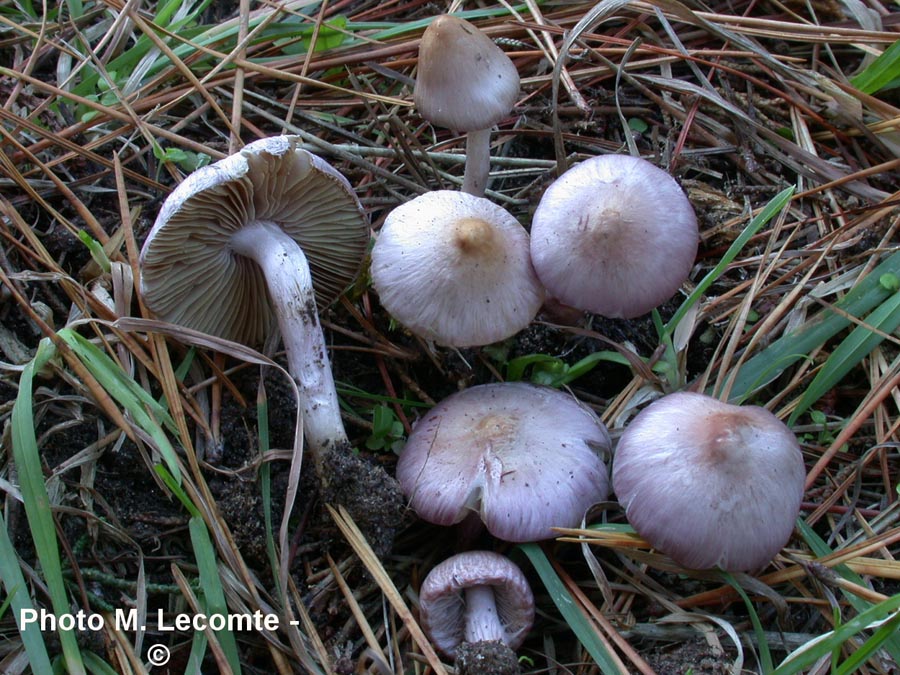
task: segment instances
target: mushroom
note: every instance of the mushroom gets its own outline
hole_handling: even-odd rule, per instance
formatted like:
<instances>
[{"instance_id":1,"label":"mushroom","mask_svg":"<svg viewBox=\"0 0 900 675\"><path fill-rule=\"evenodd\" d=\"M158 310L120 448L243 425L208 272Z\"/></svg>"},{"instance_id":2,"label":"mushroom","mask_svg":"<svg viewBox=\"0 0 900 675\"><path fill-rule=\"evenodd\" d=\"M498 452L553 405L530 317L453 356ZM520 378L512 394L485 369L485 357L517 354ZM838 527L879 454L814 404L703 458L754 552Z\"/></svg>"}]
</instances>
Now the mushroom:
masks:
<instances>
[{"instance_id":1,"label":"mushroom","mask_svg":"<svg viewBox=\"0 0 900 675\"><path fill-rule=\"evenodd\" d=\"M333 300L356 277L370 239L366 216L348 181L322 159L300 148L298 136L277 136L250 143L239 152L189 175L167 198L141 251L141 288L146 305L158 318L245 344L260 344L277 322L285 347L290 371L298 385L306 441L323 482L327 485L324 457L330 451L349 454L350 446L344 427L317 309ZM387 492L392 482L384 474L374 483L388 482Z\"/></svg>"},{"instance_id":2,"label":"mushroom","mask_svg":"<svg viewBox=\"0 0 900 675\"><path fill-rule=\"evenodd\" d=\"M437 191L424 194L393 209L380 231L372 252L371 276L382 305L397 320L419 335L445 345L460 347L489 344L506 338L527 326L537 313L543 301L543 290L531 265L527 232L512 215L487 199L453 191Z\"/></svg>"},{"instance_id":3,"label":"mushroom","mask_svg":"<svg viewBox=\"0 0 900 675\"><path fill-rule=\"evenodd\" d=\"M457 672L500 674L518 672L514 651L522 644L534 621L534 597L521 569L501 554L485 551L471 551L454 555L433 568L424 581L419 591L421 624L437 650L456 659Z\"/></svg>"},{"instance_id":4,"label":"mushroom","mask_svg":"<svg viewBox=\"0 0 900 675\"><path fill-rule=\"evenodd\" d=\"M414 102L422 117L432 123L460 132L468 132L463 192L483 197L490 168L490 129L504 118L514 106L519 92L520 80L515 66L505 53L480 30L465 20L449 15L440 15L433 20L423 34L419 50L417 78L414 89Z\"/></svg>"},{"instance_id":5,"label":"mushroom","mask_svg":"<svg viewBox=\"0 0 900 675\"><path fill-rule=\"evenodd\" d=\"M790 538L799 510L804 488L805 470L802 454L794 434L774 415L762 407L732 405L699 393L680 392L664 396L639 413L628 426L617 444L612 473L613 487L631 525L640 536L680 564L691 569L720 568L727 571L755 571L769 562Z\"/></svg>"},{"instance_id":6,"label":"mushroom","mask_svg":"<svg viewBox=\"0 0 900 675\"><path fill-rule=\"evenodd\" d=\"M688 277L696 255L699 239L696 217L691 204L675 180L667 173L645 160L625 155L605 155L591 158L567 171L546 190L534 215L531 231L531 254L536 272L549 293L565 304L612 318L633 318L649 311L671 297Z\"/></svg>"},{"instance_id":7,"label":"mushroom","mask_svg":"<svg viewBox=\"0 0 900 675\"><path fill-rule=\"evenodd\" d=\"M532 541L554 537L553 527L577 527L590 505L605 500L608 493L607 469L599 454L610 451L609 433L597 416L571 396L560 391L524 383L501 383L475 386L452 395L426 413L414 427L398 459L396 475L415 512L427 522L448 526L461 522L470 514L477 513L491 535L511 543Z\"/></svg>"}]
</instances>

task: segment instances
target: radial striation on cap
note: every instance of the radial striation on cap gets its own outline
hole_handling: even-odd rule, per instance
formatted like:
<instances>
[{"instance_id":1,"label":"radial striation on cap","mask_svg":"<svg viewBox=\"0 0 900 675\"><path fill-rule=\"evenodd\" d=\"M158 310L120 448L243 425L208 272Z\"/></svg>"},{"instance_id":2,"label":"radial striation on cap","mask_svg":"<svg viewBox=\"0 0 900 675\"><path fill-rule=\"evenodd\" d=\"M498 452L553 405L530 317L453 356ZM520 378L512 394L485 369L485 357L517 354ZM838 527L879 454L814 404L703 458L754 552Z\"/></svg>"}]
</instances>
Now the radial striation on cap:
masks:
<instances>
[{"instance_id":1,"label":"radial striation on cap","mask_svg":"<svg viewBox=\"0 0 900 675\"><path fill-rule=\"evenodd\" d=\"M512 215L486 199L455 191L436 191L424 194L394 209L383 224L372 252L372 280L383 307L397 320L418 335L444 345L460 347L490 344L509 337L529 325L543 303L543 290L534 272L529 255L528 234Z\"/></svg>"},{"instance_id":2,"label":"radial striation on cap","mask_svg":"<svg viewBox=\"0 0 900 675\"><path fill-rule=\"evenodd\" d=\"M762 407L732 405L699 393L678 392L658 399L638 414L627 427L616 448L612 477L613 487L631 525L648 542L684 566L693 569L719 568L730 571L754 571L768 563L789 540L799 511L804 488L805 468L797 438L776 416Z\"/></svg>"},{"instance_id":3,"label":"radial striation on cap","mask_svg":"<svg viewBox=\"0 0 900 675\"><path fill-rule=\"evenodd\" d=\"M454 525L473 512L478 514L489 532L502 540L517 542L533 541L554 537L553 527L577 527L590 506L607 498L609 488L608 473L601 455L609 452L610 438L603 423L575 398L561 391L524 383L504 383L475 386L452 395L430 410L415 426L397 462L397 478L413 509L424 520L441 525Z\"/></svg>"}]
</instances>

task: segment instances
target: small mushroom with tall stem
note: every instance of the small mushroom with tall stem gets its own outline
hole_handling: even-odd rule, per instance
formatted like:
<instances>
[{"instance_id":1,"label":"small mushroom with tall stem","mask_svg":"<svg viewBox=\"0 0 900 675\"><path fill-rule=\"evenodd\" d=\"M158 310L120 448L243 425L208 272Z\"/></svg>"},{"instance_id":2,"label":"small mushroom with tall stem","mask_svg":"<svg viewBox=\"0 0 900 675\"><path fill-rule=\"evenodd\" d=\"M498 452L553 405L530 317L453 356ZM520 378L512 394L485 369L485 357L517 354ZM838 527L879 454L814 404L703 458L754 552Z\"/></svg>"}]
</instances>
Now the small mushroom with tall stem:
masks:
<instances>
[{"instance_id":1,"label":"small mushroom with tall stem","mask_svg":"<svg viewBox=\"0 0 900 675\"><path fill-rule=\"evenodd\" d=\"M719 568L728 571L754 571L766 565L789 540L799 511L804 488L805 470L801 449L793 433L774 414L761 407L732 405L700 393L680 392L662 397L640 412L621 435L616 450L612 475L613 487L631 525L641 537L680 564L691 569Z\"/></svg>"},{"instance_id":2,"label":"small mushroom with tall stem","mask_svg":"<svg viewBox=\"0 0 900 675\"><path fill-rule=\"evenodd\" d=\"M191 174L167 198L143 247L140 260L142 294L148 308L161 319L241 343L259 345L277 324L284 342L289 369L298 386L306 442L327 496L349 481L366 493L366 505L355 510L345 495L334 497L364 522L376 501L386 510L399 513L402 499L395 482L381 470L375 477L353 454L345 431L317 309L333 300L356 277L370 239L366 216L348 181L324 160L300 148L298 136L276 136L251 143L237 153Z\"/></svg>"},{"instance_id":3,"label":"small mushroom with tall stem","mask_svg":"<svg viewBox=\"0 0 900 675\"><path fill-rule=\"evenodd\" d=\"M531 253L535 270L550 295L565 304L610 318L633 318L648 312L672 296L688 277L694 262L699 242L697 221L692 205L673 177L647 160L626 155L605 155L591 158L568 170L546 190L534 215L531 231Z\"/></svg>"},{"instance_id":4,"label":"small mushroom with tall stem","mask_svg":"<svg viewBox=\"0 0 900 675\"><path fill-rule=\"evenodd\" d=\"M395 208L387 217L372 251L371 276L382 305L392 316L418 335L447 346L464 347L486 345L506 338L528 326L543 302L543 290L531 265L527 232L510 213L486 199L459 192L446 190L426 193Z\"/></svg>"},{"instance_id":5,"label":"small mushroom with tall stem","mask_svg":"<svg viewBox=\"0 0 900 675\"><path fill-rule=\"evenodd\" d=\"M490 169L490 129L502 120L513 107L519 94L520 80L516 67L505 53L485 34L469 22L451 15L442 15L435 18L424 32L419 49L418 69L414 92L414 102L421 116L432 123L459 132L467 132L465 169L463 191L478 196L484 196Z\"/></svg>"},{"instance_id":6,"label":"small mushroom with tall stem","mask_svg":"<svg viewBox=\"0 0 900 675\"><path fill-rule=\"evenodd\" d=\"M432 569L420 588L420 617L423 628L437 649L455 659L457 672L463 675L513 675L519 672L514 650L521 645L533 623L535 611L533 594L524 575L518 566L502 555L487 551L469 551L452 556Z\"/></svg>"}]
</instances>

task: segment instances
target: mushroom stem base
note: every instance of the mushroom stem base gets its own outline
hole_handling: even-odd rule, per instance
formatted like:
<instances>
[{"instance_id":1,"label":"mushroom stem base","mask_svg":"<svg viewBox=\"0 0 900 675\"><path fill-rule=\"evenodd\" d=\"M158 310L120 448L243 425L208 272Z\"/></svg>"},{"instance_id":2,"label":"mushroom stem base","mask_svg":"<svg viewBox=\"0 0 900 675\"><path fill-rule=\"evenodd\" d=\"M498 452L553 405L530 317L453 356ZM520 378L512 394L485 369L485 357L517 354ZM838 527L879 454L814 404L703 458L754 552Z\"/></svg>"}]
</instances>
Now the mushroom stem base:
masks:
<instances>
[{"instance_id":1,"label":"mushroom stem base","mask_svg":"<svg viewBox=\"0 0 900 675\"><path fill-rule=\"evenodd\" d=\"M500 641L485 641L476 643L463 643L457 648L456 653L455 667L457 675L520 675L521 671L514 651Z\"/></svg>"},{"instance_id":2,"label":"mushroom stem base","mask_svg":"<svg viewBox=\"0 0 900 675\"><path fill-rule=\"evenodd\" d=\"M378 557L386 556L391 550L395 533L402 519L405 507L405 502L398 483L382 466L366 460L353 452L347 447L330 449L322 463L320 476L323 487L322 500L327 503L343 505Z\"/></svg>"}]
</instances>

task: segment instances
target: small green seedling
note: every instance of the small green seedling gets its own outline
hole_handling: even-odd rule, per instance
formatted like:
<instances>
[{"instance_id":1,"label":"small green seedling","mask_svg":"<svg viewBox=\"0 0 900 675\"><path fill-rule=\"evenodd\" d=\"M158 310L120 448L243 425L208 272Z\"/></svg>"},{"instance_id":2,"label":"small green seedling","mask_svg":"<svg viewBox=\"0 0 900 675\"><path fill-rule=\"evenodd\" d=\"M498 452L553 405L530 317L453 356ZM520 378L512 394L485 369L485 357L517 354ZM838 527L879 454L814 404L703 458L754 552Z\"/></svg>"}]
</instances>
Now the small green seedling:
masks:
<instances>
[{"instance_id":1,"label":"small green seedling","mask_svg":"<svg viewBox=\"0 0 900 675\"><path fill-rule=\"evenodd\" d=\"M371 450L383 450L388 449L394 452L399 452L405 442L403 424L391 408L386 405L378 405L373 410L373 432L366 441L366 447Z\"/></svg>"}]
</instances>

